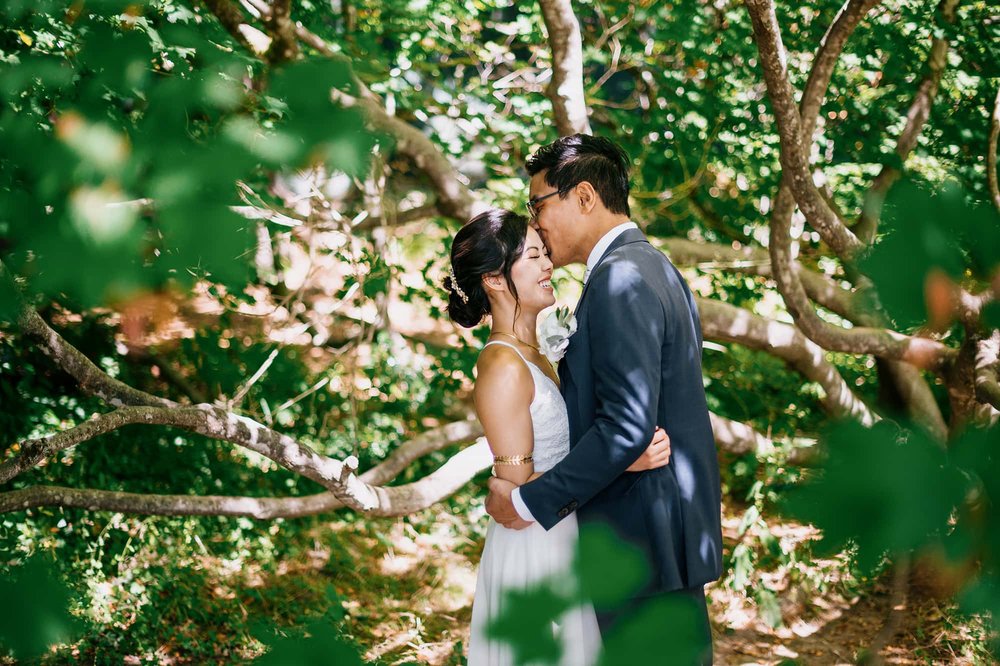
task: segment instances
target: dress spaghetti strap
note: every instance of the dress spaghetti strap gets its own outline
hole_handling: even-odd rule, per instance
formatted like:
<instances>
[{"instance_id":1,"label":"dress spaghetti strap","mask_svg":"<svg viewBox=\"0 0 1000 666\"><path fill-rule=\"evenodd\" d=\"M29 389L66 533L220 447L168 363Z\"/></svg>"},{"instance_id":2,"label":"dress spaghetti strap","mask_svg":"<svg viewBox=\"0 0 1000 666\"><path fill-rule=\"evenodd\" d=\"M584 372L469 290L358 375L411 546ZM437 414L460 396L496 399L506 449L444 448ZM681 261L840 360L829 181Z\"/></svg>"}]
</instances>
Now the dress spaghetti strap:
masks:
<instances>
[{"instance_id":1,"label":"dress spaghetti strap","mask_svg":"<svg viewBox=\"0 0 1000 666\"><path fill-rule=\"evenodd\" d=\"M521 359L524 362L530 366L533 366L534 364L527 360L517 348L513 344L502 341L496 340L492 340L487 342L484 346L484 348L491 345L501 345L509 348L513 350Z\"/></svg>"}]
</instances>

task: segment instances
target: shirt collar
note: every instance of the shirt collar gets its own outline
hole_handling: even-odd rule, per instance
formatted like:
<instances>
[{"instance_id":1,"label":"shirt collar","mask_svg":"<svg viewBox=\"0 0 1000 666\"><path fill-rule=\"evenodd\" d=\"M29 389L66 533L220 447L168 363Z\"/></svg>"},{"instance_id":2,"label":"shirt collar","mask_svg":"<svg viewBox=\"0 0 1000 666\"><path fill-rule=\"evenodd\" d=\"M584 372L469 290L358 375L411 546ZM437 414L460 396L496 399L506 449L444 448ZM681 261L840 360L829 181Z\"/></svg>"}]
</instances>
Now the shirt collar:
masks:
<instances>
[{"instance_id":1,"label":"shirt collar","mask_svg":"<svg viewBox=\"0 0 1000 666\"><path fill-rule=\"evenodd\" d=\"M591 251L586 264L586 268L583 281L585 283L605 252L615 239L627 230L634 229L638 229L637 224L631 221L627 221L610 229L598 242Z\"/></svg>"}]
</instances>

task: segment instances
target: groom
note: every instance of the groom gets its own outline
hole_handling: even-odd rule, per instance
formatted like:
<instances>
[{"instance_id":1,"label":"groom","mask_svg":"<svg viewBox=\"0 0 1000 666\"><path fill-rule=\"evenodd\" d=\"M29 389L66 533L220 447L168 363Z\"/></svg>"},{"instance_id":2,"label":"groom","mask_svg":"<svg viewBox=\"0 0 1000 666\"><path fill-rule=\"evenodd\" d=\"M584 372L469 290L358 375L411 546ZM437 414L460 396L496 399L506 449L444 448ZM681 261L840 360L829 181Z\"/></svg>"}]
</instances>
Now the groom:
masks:
<instances>
[{"instance_id":1,"label":"groom","mask_svg":"<svg viewBox=\"0 0 1000 666\"><path fill-rule=\"evenodd\" d=\"M577 133L542 148L527 161L530 183L529 213L556 266L585 262L584 286L576 313L578 328L558 369L569 417L571 450L564 460L537 479L518 488L503 479L490 478L487 512L506 527L522 528L536 521L547 530L575 510L583 523L598 521L610 525L619 537L644 551L652 572L650 585L625 608L598 613L602 634L643 603L662 596L691 598L707 633L709 628L703 585L720 577L722 552L720 480L715 446L702 382L700 322L692 294L678 271L629 219L629 158L621 147L607 139ZM625 471L647 447L656 424L662 424L670 437L672 456L668 466L635 474Z\"/></svg>"}]
</instances>

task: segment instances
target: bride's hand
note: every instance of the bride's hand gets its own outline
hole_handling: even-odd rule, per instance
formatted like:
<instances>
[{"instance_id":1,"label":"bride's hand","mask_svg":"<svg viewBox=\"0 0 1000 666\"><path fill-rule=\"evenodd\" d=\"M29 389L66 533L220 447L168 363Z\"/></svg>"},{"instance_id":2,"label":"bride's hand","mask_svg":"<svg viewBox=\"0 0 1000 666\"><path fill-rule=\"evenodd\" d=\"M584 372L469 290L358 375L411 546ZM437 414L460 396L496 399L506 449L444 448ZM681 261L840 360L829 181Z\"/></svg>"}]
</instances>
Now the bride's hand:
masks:
<instances>
[{"instance_id":1,"label":"bride's hand","mask_svg":"<svg viewBox=\"0 0 1000 666\"><path fill-rule=\"evenodd\" d=\"M662 467L668 464L671 452L669 436L663 429L657 426L652 440L644 452L626 471L631 472L639 472Z\"/></svg>"}]
</instances>

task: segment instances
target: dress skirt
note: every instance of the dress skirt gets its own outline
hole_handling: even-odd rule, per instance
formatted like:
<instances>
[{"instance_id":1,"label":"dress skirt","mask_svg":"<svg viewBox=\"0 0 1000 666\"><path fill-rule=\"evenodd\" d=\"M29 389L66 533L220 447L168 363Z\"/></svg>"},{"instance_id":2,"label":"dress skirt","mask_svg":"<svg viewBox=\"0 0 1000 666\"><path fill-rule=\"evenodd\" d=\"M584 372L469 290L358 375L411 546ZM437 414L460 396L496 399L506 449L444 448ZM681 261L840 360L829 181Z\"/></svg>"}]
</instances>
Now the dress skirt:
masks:
<instances>
[{"instance_id":1,"label":"dress skirt","mask_svg":"<svg viewBox=\"0 0 1000 666\"><path fill-rule=\"evenodd\" d=\"M573 589L572 565L578 538L578 524L575 514L570 514L547 532L537 522L522 530L507 529L490 519L478 575L472 614L468 666L511 666L515 664L513 651L509 643L488 639L487 626L505 610L505 592L529 590L547 580L554 580L559 589ZM551 625L552 634L563 645L560 666L590 666L596 663L601 647L599 628L591 605L578 605L571 608Z\"/></svg>"}]
</instances>

